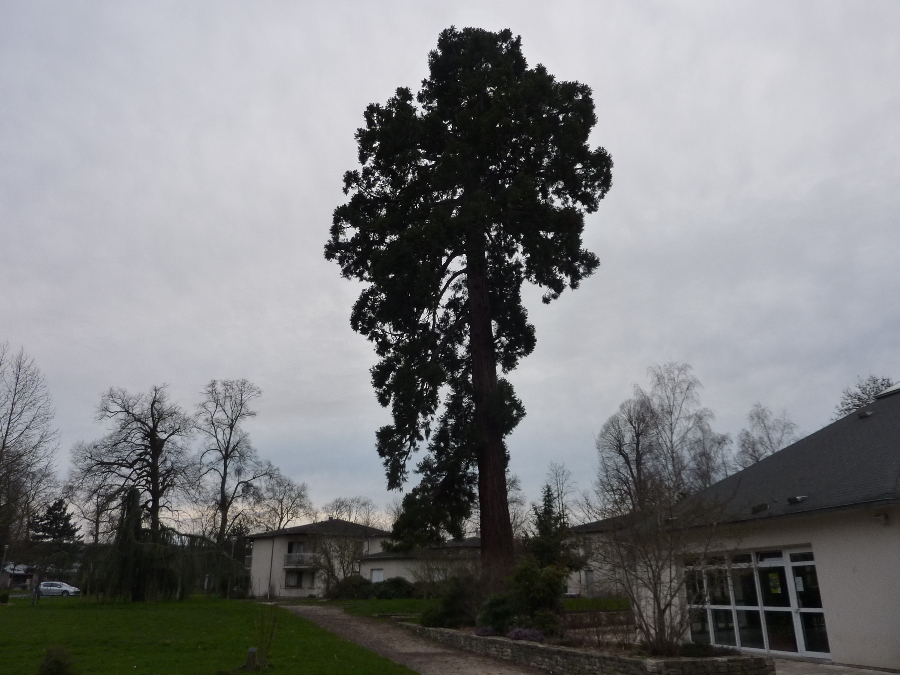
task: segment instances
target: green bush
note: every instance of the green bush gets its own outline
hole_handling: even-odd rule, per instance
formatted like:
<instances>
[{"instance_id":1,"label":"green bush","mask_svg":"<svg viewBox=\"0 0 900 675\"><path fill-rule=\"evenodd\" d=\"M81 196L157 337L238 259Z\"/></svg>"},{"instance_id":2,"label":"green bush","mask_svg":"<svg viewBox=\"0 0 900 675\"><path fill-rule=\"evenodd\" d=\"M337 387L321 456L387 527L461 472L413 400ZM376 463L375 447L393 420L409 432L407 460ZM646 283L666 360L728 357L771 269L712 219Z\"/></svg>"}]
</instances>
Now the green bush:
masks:
<instances>
[{"instance_id":1,"label":"green bush","mask_svg":"<svg viewBox=\"0 0 900 675\"><path fill-rule=\"evenodd\" d=\"M7 591L0 591L0 604L8 604L9 602L9 592Z\"/></svg>"},{"instance_id":2,"label":"green bush","mask_svg":"<svg viewBox=\"0 0 900 675\"><path fill-rule=\"evenodd\" d=\"M341 600L353 600L368 599L374 595L373 588L374 584L369 580L357 575L351 575L341 580L331 587L327 594L328 599Z\"/></svg>"},{"instance_id":3,"label":"green bush","mask_svg":"<svg viewBox=\"0 0 900 675\"><path fill-rule=\"evenodd\" d=\"M518 611L511 594L497 594L488 598L482 606L478 614L476 623L478 627L490 628L494 633L504 635L515 624Z\"/></svg>"},{"instance_id":4,"label":"green bush","mask_svg":"<svg viewBox=\"0 0 900 675\"><path fill-rule=\"evenodd\" d=\"M37 675L76 675L78 671L76 670L74 658L69 651L62 647L57 646L47 648L43 659L37 671Z\"/></svg>"},{"instance_id":5,"label":"green bush","mask_svg":"<svg viewBox=\"0 0 900 675\"><path fill-rule=\"evenodd\" d=\"M428 609L422 613L420 621L423 626L453 628L474 625L478 604L478 580L469 575L463 576L451 577L445 581L439 597L437 606Z\"/></svg>"},{"instance_id":6,"label":"green bush","mask_svg":"<svg viewBox=\"0 0 900 675\"><path fill-rule=\"evenodd\" d=\"M492 596L483 604L478 614L478 626L489 627L499 634L505 634L513 627L535 629L546 635L557 635L560 631L562 606L562 598L568 573L565 569L554 564L542 565L532 556L528 556L518 565L510 579L510 592Z\"/></svg>"},{"instance_id":7,"label":"green bush","mask_svg":"<svg viewBox=\"0 0 900 675\"><path fill-rule=\"evenodd\" d=\"M394 577L381 582L372 584L371 591L376 598L382 600L405 599L410 599L420 597L418 590L414 584L402 577Z\"/></svg>"}]
</instances>

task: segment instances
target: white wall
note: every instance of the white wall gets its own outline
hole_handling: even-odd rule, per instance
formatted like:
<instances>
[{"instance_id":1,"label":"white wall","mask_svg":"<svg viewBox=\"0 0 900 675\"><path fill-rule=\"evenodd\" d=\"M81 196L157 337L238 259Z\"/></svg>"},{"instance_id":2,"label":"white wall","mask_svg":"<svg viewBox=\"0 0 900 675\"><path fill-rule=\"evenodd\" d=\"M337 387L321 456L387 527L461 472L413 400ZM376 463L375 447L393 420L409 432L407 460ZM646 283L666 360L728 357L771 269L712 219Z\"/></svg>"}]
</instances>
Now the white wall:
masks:
<instances>
[{"instance_id":1,"label":"white wall","mask_svg":"<svg viewBox=\"0 0 900 675\"><path fill-rule=\"evenodd\" d=\"M256 598L304 598L312 595L319 596L324 593L324 578L321 572L316 574L315 588L308 588L304 579L304 588L284 587L285 578L284 557L287 553L288 542L298 540L297 536L282 535L272 538L262 538L254 540L251 568L251 595ZM365 554L381 552L383 538L370 538L365 541L363 549ZM271 589L270 586L270 569L271 571Z\"/></svg>"},{"instance_id":2,"label":"white wall","mask_svg":"<svg viewBox=\"0 0 900 675\"><path fill-rule=\"evenodd\" d=\"M814 553L832 659L838 663L900 670L900 508L871 507L827 514L760 521L736 531L737 536L725 542L726 547L749 549L782 548L809 545ZM887 515L887 524L876 523L875 515Z\"/></svg>"}]
</instances>

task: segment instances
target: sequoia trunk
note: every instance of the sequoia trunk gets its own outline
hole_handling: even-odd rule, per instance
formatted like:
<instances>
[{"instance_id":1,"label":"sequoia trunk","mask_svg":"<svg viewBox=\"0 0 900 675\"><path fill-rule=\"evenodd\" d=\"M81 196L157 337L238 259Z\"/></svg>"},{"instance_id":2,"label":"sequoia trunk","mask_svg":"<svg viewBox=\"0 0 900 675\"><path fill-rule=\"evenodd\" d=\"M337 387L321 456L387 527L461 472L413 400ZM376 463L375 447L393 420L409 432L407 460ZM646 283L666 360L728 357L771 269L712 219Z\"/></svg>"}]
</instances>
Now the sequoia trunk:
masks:
<instances>
[{"instance_id":1,"label":"sequoia trunk","mask_svg":"<svg viewBox=\"0 0 900 675\"><path fill-rule=\"evenodd\" d=\"M471 362L477 451L482 563L488 571L503 574L512 569L514 562L513 536L509 513L506 483L506 451L501 430L496 422L494 409L497 405L497 377L493 333L491 319L484 234L476 231L469 238L467 254L467 286L470 324L469 347Z\"/></svg>"}]
</instances>

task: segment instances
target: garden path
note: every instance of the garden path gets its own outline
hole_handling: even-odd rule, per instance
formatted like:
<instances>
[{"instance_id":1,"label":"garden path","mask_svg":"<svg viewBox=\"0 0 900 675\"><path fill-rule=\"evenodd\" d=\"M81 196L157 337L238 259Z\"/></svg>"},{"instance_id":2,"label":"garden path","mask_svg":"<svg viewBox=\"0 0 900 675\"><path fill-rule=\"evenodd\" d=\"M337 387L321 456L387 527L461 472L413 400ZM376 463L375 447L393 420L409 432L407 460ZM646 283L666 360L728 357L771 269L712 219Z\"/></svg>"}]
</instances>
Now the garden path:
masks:
<instances>
[{"instance_id":1,"label":"garden path","mask_svg":"<svg viewBox=\"0 0 900 675\"><path fill-rule=\"evenodd\" d=\"M286 609L312 621L327 630L424 675L458 675L467 674L490 675L547 675L545 671L458 650L419 637L397 626L379 620L352 616L335 607L312 605L285 605Z\"/></svg>"}]
</instances>

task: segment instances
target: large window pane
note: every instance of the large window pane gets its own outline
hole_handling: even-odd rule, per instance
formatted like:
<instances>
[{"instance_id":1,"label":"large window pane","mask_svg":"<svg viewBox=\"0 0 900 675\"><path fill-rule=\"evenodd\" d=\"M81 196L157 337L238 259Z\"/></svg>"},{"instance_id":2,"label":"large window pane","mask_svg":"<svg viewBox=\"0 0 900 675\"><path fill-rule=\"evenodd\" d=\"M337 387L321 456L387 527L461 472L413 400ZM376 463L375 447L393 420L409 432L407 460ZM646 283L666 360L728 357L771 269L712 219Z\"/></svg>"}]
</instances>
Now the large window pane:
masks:
<instances>
[{"instance_id":1,"label":"large window pane","mask_svg":"<svg viewBox=\"0 0 900 675\"><path fill-rule=\"evenodd\" d=\"M767 567L758 569L759 578L762 596L762 604L765 606L786 607L790 606L789 590L787 586L787 578L783 567Z\"/></svg>"},{"instance_id":2,"label":"large window pane","mask_svg":"<svg viewBox=\"0 0 900 675\"><path fill-rule=\"evenodd\" d=\"M731 610L712 610L713 625L714 643L721 645L736 645L733 617Z\"/></svg>"},{"instance_id":3,"label":"large window pane","mask_svg":"<svg viewBox=\"0 0 900 675\"><path fill-rule=\"evenodd\" d=\"M822 608L822 602L815 567L814 565L792 566L792 572L800 608Z\"/></svg>"},{"instance_id":4,"label":"large window pane","mask_svg":"<svg viewBox=\"0 0 900 675\"><path fill-rule=\"evenodd\" d=\"M732 573L733 586L735 605L740 606L758 606L757 593L753 569L735 569Z\"/></svg>"},{"instance_id":5,"label":"large window pane","mask_svg":"<svg viewBox=\"0 0 900 675\"><path fill-rule=\"evenodd\" d=\"M764 611L769 645L770 650L790 652L797 652L797 647L792 614L793 613L784 611Z\"/></svg>"},{"instance_id":6,"label":"large window pane","mask_svg":"<svg viewBox=\"0 0 900 675\"><path fill-rule=\"evenodd\" d=\"M706 604L703 588L703 576L701 571L697 570L688 570L686 573L686 591L689 604Z\"/></svg>"},{"instance_id":7,"label":"large window pane","mask_svg":"<svg viewBox=\"0 0 900 675\"><path fill-rule=\"evenodd\" d=\"M717 605L730 605L731 601L728 586L727 573L725 569L714 568L709 570L707 574L709 598L710 604Z\"/></svg>"},{"instance_id":8,"label":"large window pane","mask_svg":"<svg viewBox=\"0 0 900 675\"><path fill-rule=\"evenodd\" d=\"M710 644L710 639L709 628L707 614L707 610L703 609L693 609L690 616L691 620L690 630L692 642L698 644Z\"/></svg>"},{"instance_id":9,"label":"large window pane","mask_svg":"<svg viewBox=\"0 0 900 675\"><path fill-rule=\"evenodd\" d=\"M758 610L737 610L737 618L740 637L742 647L764 649L765 647L763 636L762 624L760 614Z\"/></svg>"},{"instance_id":10,"label":"large window pane","mask_svg":"<svg viewBox=\"0 0 900 675\"><path fill-rule=\"evenodd\" d=\"M818 613L801 613L800 615L806 649L807 651L822 652L829 652L829 645L825 625L824 614Z\"/></svg>"}]
</instances>

